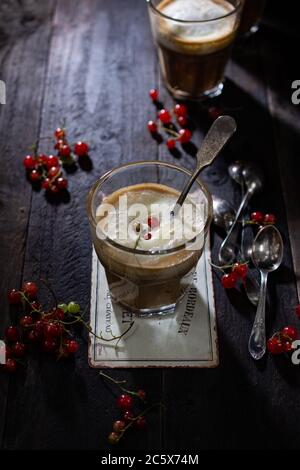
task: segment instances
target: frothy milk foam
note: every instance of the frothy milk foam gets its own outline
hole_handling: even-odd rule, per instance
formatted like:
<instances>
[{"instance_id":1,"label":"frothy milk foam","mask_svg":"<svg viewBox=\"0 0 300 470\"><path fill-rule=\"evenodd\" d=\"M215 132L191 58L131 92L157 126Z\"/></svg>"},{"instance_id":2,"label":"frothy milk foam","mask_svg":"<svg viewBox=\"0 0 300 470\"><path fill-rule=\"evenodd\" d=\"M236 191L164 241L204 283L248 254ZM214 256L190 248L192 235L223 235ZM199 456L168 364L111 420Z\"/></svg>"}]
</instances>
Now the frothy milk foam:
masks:
<instances>
[{"instance_id":1,"label":"frothy milk foam","mask_svg":"<svg viewBox=\"0 0 300 470\"><path fill-rule=\"evenodd\" d=\"M202 49L206 44L209 49L215 41L217 43L224 42L226 46L226 38L231 36L234 29L234 15L230 15L226 18L221 18L227 15L234 10L233 5L225 0L163 0L158 4L157 9L167 16L174 20L195 21L201 21L204 23L182 23L165 19L160 19L160 39L173 48L177 45L180 49L193 47L193 53L195 53L195 46L199 45Z\"/></svg>"}]
</instances>

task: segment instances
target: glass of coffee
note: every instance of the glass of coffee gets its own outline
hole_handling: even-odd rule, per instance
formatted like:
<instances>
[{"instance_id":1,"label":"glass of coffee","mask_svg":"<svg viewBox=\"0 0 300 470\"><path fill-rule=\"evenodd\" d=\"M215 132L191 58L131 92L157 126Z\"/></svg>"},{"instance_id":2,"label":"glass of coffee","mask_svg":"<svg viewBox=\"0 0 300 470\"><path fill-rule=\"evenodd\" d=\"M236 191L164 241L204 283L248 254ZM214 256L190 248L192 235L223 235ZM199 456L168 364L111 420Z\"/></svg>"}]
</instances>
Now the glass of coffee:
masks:
<instances>
[{"instance_id":1,"label":"glass of coffee","mask_svg":"<svg viewBox=\"0 0 300 470\"><path fill-rule=\"evenodd\" d=\"M240 24L239 30L240 34L245 35L255 33L258 29L265 5L265 0L243 0L243 6Z\"/></svg>"},{"instance_id":2,"label":"glass of coffee","mask_svg":"<svg viewBox=\"0 0 300 470\"><path fill-rule=\"evenodd\" d=\"M176 306L183 298L192 282L197 263L202 253L212 217L212 201L210 193L199 179L194 184L181 210L175 216L171 214L181 190L192 174L187 170L164 162L149 161L131 163L112 170L102 176L95 184L89 193L87 207L93 243L100 262L104 266L112 300L139 315L165 314L174 312Z\"/></svg>"},{"instance_id":3,"label":"glass of coffee","mask_svg":"<svg viewBox=\"0 0 300 470\"><path fill-rule=\"evenodd\" d=\"M158 52L161 69L168 89L177 99L200 99L216 96L222 92L225 68L229 58L231 46L234 40L239 24L241 9L241 0L148 0L150 20L154 38L158 48Z\"/></svg>"}]
</instances>

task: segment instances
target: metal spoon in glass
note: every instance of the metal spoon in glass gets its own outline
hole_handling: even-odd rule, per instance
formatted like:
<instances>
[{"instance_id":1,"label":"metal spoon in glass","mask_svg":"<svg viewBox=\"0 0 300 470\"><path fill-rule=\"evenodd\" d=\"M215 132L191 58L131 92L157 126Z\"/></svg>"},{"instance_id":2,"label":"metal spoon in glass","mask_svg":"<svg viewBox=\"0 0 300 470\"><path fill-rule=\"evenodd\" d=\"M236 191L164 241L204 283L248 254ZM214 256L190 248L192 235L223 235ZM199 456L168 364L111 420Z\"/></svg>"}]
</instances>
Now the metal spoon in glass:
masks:
<instances>
[{"instance_id":1,"label":"metal spoon in glass","mask_svg":"<svg viewBox=\"0 0 300 470\"><path fill-rule=\"evenodd\" d=\"M236 254L237 245L238 231L237 225L240 217L244 209L247 205L251 197L257 192L261 190L263 183L263 177L259 169L255 165L251 164L245 164L243 168L242 172L245 182L247 190L236 213L236 218L229 231L221 246L219 253L219 261L223 264L231 264L235 260Z\"/></svg>"},{"instance_id":2,"label":"metal spoon in glass","mask_svg":"<svg viewBox=\"0 0 300 470\"><path fill-rule=\"evenodd\" d=\"M221 116L215 120L208 132L200 148L197 153L197 168L185 186L176 203L171 213L173 215L178 213L186 198L186 197L203 168L212 163L233 134L236 130L237 125L234 119L229 116Z\"/></svg>"},{"instance_id":3,"label":"metal spoon in glass","mask_svg":"<svg viewBox=\"0 0 300 470\"><path fill-rule=\"evenodd\" d=\"M262 358L265 353L266 349L265 316L266 293L267 285L267 279L269 273L276 270L281 265L283 254L283 243L282 238L278 230L274 226L270 225L262 228L258 233L253 243L252 260L254 264L260 272L261 276L261 283L260 296L255 319L248 345L248 349L252 357L256 360Z\"/></svg>"}]
</instances>

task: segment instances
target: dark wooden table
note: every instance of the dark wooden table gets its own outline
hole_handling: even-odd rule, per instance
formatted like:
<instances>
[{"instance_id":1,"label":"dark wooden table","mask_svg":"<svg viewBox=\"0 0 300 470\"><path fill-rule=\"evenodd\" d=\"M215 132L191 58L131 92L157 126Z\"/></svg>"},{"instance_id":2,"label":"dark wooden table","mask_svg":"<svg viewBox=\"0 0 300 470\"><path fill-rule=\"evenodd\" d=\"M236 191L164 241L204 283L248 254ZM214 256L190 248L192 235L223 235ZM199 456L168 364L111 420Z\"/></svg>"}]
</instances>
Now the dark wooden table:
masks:
<instances>
[{"instance_id":1,"label":"dark wooden table","mask_svg":"<svg viewBox=\"0 0 300 470\"><path fill-rule=\"evenodd\" d=\"M155 114L147 95L151 86L158 86L163 100L169 106L172 102L162 83L151 37L145 2L137 0L51 0L2 0L0 7L0 77L7 85L7 103L0 106L0 231L1 334L10 320L10 312L5 298L7 288L21 285L23 279L48 278L60 300L76 300L83 306L88 305L90 294L91 244L85 206L88 189L100 174L116 165L132 160L153 159L176 161L163 145L159 146L148 134L144 124ZM128 435L119 446L124 449L175 449L300 448L300 369L285 358L268 356L258 363L252 362L247 351L247 342L254 316L254 309L241 293L225 293L215 275L215 290L220 351L220 367L209 370L126 370L112 373L116 377L126 378L131 386L145 386L152 400L162 400L167 407L150 415L148 432ZM227 175L228 163L238 158L257 162L267 175L264 193L253 200L251 208L275 213L285 242L283 267L270 278L268 328L269 333L287 324L300 325L294 313L299 291L299 247L300 227L298 174L296 167L299 158L300 136L299 107L291 104L291 82L297 79L297 60L290 45L299 43L299 32L295 22L269 4L261 30L254 38L236 44L228 70L224 95L215 103L237 118L239 130L231 144L213 166L205 172L204 179L212 191L237 203L240 194ZM31 356L27 368L12 377L0 375L0 441L3 449L108 449L107 437L116 414L111 388L103 384L96 371L88 367L86 338L83 334L76 361L58 364L42 355ZM64 117L73 140L82 137L93 143L92 158L93 168L70 176L70 200L55 204L47 201L43 191L35 192L25 180L22 159L29 145L41 136L49 135ZM198 145L210 123L199 105L190 105L189 110L197 125L193 140ZM194 159L182 151L179 163L192 169ZM220 240L215 234L212 247L215 252ZM49 143L43 142L40 150L50 151Z\"/></svg>"}]
</instances>

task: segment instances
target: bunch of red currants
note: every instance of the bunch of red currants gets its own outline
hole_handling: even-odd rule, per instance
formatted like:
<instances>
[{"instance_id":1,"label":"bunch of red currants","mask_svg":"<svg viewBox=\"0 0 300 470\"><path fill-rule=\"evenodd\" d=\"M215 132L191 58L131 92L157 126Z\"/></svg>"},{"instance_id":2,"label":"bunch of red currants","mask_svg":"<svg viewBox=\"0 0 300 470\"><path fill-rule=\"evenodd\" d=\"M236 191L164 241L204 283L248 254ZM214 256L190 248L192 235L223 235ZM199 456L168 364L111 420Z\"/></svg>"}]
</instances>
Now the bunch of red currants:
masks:
<instances>
[{"instance_id":1,"label":"bunch of red currants","mask_svg":"<svg viewBox=\"0 0 300 470\"><path fill-rule=\"evenodd\" d=\"M57 359L67 358L77 352L79 345L77 341L73 338L69 325L76 323L80 318L80 306L75 302L70 302L67 304L60 304L51 309L46 310L40 305L36 299L38 292L38 286L33 282L25 282L20 290L12 289L7 292L8 303L18 306L22 312L18 319L18 326L12 325L8 326L5 331L5 341L4 345L5 351L6 363L1 367L8 372L15 372L19 363L21 363L21 358L25 356L30 343L35 343L39 345L43 351L55 355Z\"/></svg>"},{"instance_id":2,"label":"bunch of red currants","mask_svg":"<svg viewBox=\"0 0 300 470\"><path fill-rule=\"evenodd\" d=\"M164 131L169 137L166 142L166 145L169 150L175 149L177 142L184 144L190 142L192 135L191 131L186 127L188 123L187 110L186 106L183 104L176 104L172 111L163 108L158 111L157 118L156 120L152 120L148 122L148 129L151 134L154 135L159 133L159 131ZM149 95L153 102L157 102L159 98L159 93L157 89L150 89ZM175 117L177 124L182 128L178 131L172 121Z\"/></svg>"},{"instance_id":3,"label":"bunch of red currants","mask_svg":"<svg viewBox=\"0 0 300 470\"><path fill-rule=\"evenodd\" d=\"M40 186L47 191L53 194L56 194L63 190L66 190L68 186L68 181L63 174L63 166L72 166L75 162L75 154L79 158L83 158L87 156L89 151L89 146L86 142L80 141L75 144L72 148L67 139L66 128L57 128L54 133L55 141L54 147L57 152L57 155L53 155L37 154L37 145L33 146L34 151L32 155L27 155L23 160L23 164L27 172L28 179L33 183Z\"/></svg>"},{"instance_id":4,"label":"bunch of red currants","mask_svg":"<svg viewBox=\"0 0 300 470\"><path fill-rule=\"evenodd\" d=\"M284 353L288 353L293 351L293 343L298 337L298 333L296 329L292 326L286 326L281 330L276 332L267 342L267 348L270 353L274 355L278 355ZM300 305L298 305L296 309L297 316L300 316Z\"/></svg>"}]
</instances>

